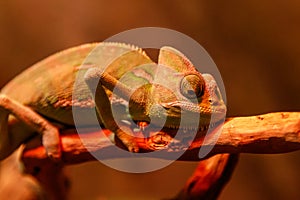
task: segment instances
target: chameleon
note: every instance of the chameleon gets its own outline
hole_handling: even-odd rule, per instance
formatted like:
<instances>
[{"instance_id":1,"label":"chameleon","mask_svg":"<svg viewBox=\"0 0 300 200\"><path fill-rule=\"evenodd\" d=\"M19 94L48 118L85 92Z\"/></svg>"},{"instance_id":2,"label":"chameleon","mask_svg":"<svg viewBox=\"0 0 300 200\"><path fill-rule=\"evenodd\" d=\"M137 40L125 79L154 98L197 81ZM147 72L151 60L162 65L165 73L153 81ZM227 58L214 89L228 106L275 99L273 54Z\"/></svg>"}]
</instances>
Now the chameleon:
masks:
<instances>
[{"instance_id":1,"label":"chameleon","mask_svg":"<svg viewBox=\"0 0 300 200\"><path fill-rule=\"evenodd\" d=\"M92 126L97 123L115 133L115 137L121 141L130 152L139 152L139 148L135 141L134 131L131 126L126 123L122 123L122 120L131 119L142 131L149 126L156 126L172 130L183 129L204 132L212 125L225 118L226 112L226 107L216 82L212 75L200 73L187 57L173 47L165 46L160 49L157 63L153 62L142 48L127 44L108 42L86 44L68 49L53 55L35 64L18 75L2 88L0 94L0 160L5 159L21 145L37 134L41 135L42 143L49 157L55 160L59 160L61 156L61 151L59 135L60 130L75 126L73 108L81 109L84 116L80 124L84 126ZM117 117L113 108L120 106L120 102L127 102L128 108L117 112ZM84 114L91 110L96 112L98 120L94 121Z\"/></svg>"}]
</instances>

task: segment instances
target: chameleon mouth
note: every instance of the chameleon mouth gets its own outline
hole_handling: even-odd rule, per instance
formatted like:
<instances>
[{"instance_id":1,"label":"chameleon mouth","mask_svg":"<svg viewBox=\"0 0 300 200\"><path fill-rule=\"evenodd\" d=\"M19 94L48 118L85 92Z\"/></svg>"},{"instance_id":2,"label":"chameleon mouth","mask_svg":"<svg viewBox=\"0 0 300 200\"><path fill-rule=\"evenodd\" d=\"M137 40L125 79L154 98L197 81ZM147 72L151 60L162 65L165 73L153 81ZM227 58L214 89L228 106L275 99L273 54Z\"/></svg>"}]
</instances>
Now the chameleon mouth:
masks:
<instances>
[{"instance_id":1,"label":"chameleon mouth","mask_svg":"<svg viewBox=\"0 0 300 200\"><path fill-rule=\"evenodd\" d=\"M201 105L201 106L193 104L194 103L189 103L178 101L174 101L176 102L165 103L161 103L161 106L166 110L169 112L179 113L184 112L182 113L191 112L195 113L212 114L210 113L218 114L222 114L226 113L226 107L225 105L211 106Z\"/></svg>"}]
</instances>

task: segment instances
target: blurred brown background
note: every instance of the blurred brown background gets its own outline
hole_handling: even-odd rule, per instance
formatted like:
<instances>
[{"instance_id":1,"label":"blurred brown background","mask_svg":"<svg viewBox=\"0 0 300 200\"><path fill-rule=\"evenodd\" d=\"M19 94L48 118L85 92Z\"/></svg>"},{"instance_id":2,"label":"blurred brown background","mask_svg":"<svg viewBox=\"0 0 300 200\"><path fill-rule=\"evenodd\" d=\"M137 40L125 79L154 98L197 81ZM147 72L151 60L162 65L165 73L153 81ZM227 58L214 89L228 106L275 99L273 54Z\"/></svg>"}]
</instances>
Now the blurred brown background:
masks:
<instances>
[{"instance_id":1,"label":"blurred brown background","mask_svg":"<svg viewBox=\"0 0 300 200\"><path fill-rule=\"evenodd\" d=\"M209 53L216 63L222 75L227 94L228 110L228 116L252 115L276 111L300 111L300 78L300 2L296 0L278 1L267 0L263 1L254 0L217 2L209 1L181 1L177 0L167 1L107 1L101 0L79 1L49 0L39 1L29 0L25 1L17 0L0 1L0 86L4 85L17 74L29 66L55 52L74 46L85 43L103 40L122 31L137 27L154 26L169 28L179 31L198 41ZM128 174L115 171L97 163L91 163L69 167L68 170L72 177L72 184L71 199L128 199L159 199L159 197L169 197L178 192L197 163L178 162L162 170L146 174ZM242 155L238 166L231 180L220 197L221 200L234 199L250 200L255 199L300 199L300 151L282 155Z\"/></svg>"}]
</instances>

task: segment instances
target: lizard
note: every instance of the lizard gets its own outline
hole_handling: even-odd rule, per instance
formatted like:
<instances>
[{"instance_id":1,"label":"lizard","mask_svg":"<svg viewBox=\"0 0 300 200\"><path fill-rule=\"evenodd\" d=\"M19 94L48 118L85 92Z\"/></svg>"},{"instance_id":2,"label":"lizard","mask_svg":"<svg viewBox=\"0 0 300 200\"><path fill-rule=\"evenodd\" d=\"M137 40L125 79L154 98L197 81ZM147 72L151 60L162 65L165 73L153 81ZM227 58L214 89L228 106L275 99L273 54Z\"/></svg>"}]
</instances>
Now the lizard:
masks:
<instances>
[{"instance_id":1,"label":"lizard","mask_svg":"<svg viewBox=\"0 0 300 200\"><path fill-rule=\"evenodd\" d=\"M150 125L165 127L170 130L174 130L182 128L195 130L199 132L205 131L212 125L225 118L226 112L226 107L218 87L212 75L208 74L201 74L183 54L174 48L166 46L161 48L158 59L158 64L154 63L143 50L135 46L121 43L109 43L105 42L87 44L71 48L55 54L37 63L20 74L3 87L0 93L0 160L6 158L22 144L38 133L41 134L43 144L49 157L55 160L59 159L61 155L59 132L61 128L75 127L72 108L79 108L83 110L96 110L99 122L91 121L87 115L81 123L85 126L91 126L95 123L99 123L106 128L115 133L116 137L132 152L140 151L134 139L134 132L131 127L125 123L118 123L113 114L112 108L119 103L118 98L128 102L128 113L119 113L121 117L129 118L136 123L138 127L143 129ZM182 121L183 116L187 119Z\"/></svg>"}]
</instances>

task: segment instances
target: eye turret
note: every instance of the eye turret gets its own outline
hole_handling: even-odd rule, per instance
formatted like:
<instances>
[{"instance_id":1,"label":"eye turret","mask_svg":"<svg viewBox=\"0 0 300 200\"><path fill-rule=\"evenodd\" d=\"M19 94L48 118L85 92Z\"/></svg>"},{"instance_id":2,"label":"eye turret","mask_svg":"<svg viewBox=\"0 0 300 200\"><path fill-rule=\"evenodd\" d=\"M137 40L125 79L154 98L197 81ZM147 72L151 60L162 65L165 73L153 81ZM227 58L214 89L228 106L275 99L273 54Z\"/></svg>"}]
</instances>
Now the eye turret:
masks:
<instances>
[{"instance_id":1,"label":"eye turret","mask_svg":"<svg viewBox=\"0 0 300 200\"><path fill-rule=\"evenodd\" d=\"M190 99L194 99L199 98L203 95L205 87L205 82L202 76L192 74L182 77L184 78L181 81L180 88L182 95Z\"/></svg>"}]
</instances>

